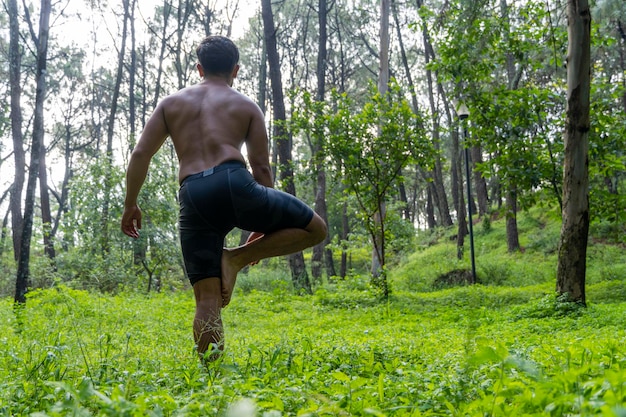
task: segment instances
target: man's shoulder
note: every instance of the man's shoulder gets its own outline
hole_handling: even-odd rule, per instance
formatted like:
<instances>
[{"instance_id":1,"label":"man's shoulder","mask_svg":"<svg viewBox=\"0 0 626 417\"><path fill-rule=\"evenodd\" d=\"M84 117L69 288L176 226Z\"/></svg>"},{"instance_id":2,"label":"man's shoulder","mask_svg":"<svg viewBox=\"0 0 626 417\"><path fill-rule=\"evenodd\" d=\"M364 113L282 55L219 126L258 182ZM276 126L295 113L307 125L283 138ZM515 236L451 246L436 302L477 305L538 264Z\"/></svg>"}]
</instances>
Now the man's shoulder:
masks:
<instances>
[{"instance_id":1,"label":"man's shoulder","mask_svg":"<svg viewBox=\"0 0 626 417\"><path fill-rule=\"evenodd\" d=\"M197 100L200 92L193 86L184 88L166 96L159 101L159 106L166 107L175 106L179 105L184 102L188 102L190 101Z\"/></svg>"}]
</instances>

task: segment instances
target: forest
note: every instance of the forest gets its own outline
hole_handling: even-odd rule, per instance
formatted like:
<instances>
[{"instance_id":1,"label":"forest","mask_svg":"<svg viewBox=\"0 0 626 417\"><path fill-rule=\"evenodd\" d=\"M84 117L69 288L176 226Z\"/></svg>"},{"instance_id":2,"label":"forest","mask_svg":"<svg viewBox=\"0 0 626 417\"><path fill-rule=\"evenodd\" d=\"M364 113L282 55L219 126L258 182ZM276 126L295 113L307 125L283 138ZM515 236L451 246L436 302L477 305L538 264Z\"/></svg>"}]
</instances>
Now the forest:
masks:
<instances>
[{"instance_id":1,"label":"forest","mask_svg":"<svg viewBox=\"0 0 626 417\"><path fill-rule=\"evenodd\" d=\"M52 1L3 0L0 21L0 220L1 372L0 415L447 415L626 415L626 358L623 319L626 308L626 5L623 0L317 0L272 0ZM329 224L327 240L311 249L244 269L224 322L234 341L221 361L204 370L193 359L190 329L192 307L178 239L178 160L169 140L155 156L139 199L145 222L137 241L120 233L126 165L145 124L160 99L198 81L196 45L205 35L228 35L239 47L241 68L233 86L254 100L265 114L276 187L307 202ZM245 243L250 231L234 230L227 238L228 247Z\"/></svg>"}]
</instances>

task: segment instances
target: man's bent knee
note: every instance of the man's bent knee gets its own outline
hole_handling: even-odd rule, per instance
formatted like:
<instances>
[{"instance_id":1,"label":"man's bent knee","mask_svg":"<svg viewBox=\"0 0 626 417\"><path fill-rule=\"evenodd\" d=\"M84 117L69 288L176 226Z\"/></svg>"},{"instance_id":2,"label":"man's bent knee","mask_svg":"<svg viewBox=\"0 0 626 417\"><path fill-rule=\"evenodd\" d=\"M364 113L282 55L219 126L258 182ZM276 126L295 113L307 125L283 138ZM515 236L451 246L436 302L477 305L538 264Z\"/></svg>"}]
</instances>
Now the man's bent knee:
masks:
<instances>
[{"instance_id":1,"label":"man's bent knee","mask_svg":"<svg viewBox=\"0 0 626 417\"><path fill-rule=\"evenodd\" d=\"M327 234L327 225L320 216L315 212L313 217L306 229L308 231L312 234L312 239L316 242L313 244L317 244L321 242L326 238Z\"/></svg>"}]
</instances>

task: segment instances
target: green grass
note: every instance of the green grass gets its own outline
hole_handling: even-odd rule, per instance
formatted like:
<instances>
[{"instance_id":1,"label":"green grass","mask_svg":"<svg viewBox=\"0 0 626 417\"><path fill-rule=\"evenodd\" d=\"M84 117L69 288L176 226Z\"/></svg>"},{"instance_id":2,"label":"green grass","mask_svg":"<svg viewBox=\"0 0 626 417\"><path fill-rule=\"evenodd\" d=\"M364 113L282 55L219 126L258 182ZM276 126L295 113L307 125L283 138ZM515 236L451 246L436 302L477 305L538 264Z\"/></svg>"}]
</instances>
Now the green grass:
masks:
<instances>
[{"instance_id":1,"label":"green grass","mask_svg":"<svg viewBox=\"0 0 626 417\"><path fill-rule=\"evenodd\" d=\"M242 399L251 399L261 415L408 415L511 415L624 415L626 396L626 302L609 297L585 308L561 307L546 285L518 288L475 286L424 293L395 293L389 303L382 303L369 293L344 285L325 288L313 296L277 295L260 291L239 292L224 315L228 338L226 354L215 366L203 370L194 354L190 332L193 309L191 294L183 292L146 296L129 294L105 297L65 288L34 292L17 316L6 299L0 306L0 415L197 415L225 415L227 409ZM606 283L590 285L590 295L611 294L623 285L614 281L612 290Z\"/></svg>"},{"instance_id":2,"label":"green grass","mask_svg":"<svg viewBox=\"0 0 626 417\"><path fill-rule=\"evenodd\" d=\"M204 369L195 356L191 333L194 305L191 290L148 295L129 292L107 296L63 287L31 292L25 306L16 311L9 299L0 300L0 416L264 416L626 416L626 255L621 247L594 242L588 253L587 307L562 302L554 293L557 227L548 213L530 213L519 218L523 253L507 254L502 223L494 220L489 231L476 224L477 265L481 285L436 289L431 285L440 274L469 267L467 255L459 261L448 231L421 237L421 248L389 272L392 294L385 302L369 289L368 278L355 272L348 280L318 286L313 296L294 295L280 259L253 268L240 279L232 304L223 312L228 343L222 360Z\"/></svg>"}]
</instances>

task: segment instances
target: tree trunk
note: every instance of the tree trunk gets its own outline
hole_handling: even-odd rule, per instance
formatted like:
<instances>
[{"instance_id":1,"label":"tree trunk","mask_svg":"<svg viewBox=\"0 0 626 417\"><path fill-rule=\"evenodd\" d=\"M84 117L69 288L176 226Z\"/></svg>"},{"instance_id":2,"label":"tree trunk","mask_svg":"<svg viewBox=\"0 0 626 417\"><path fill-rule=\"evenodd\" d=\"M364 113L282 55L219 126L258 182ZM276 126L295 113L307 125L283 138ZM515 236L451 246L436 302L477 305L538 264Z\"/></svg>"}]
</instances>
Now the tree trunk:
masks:
<instances>
[{"instance_id":1,"label":"tree trunk","mask_svg":"<svg viewBox=\"0 0 626 417\"><path fill-rule=\"evenodd\" d=\"M384 254L384 231L385 201L380 201L378 205L380 210L374 215L375 231L372 237L373 241L371 268L371 272L374 283L385 292L386 297L388 293L388 289L386 283L386 277L381 274L385 265ZM379 68L378 87L378 91L381 95L385 95L388 90L390 73L389 72L389 29L390 7L390 0L381 0L380 5L381 18L380 25ZM381 283L379 277L383 280Z\"/></svg>"},{"instance_id":2,"label":"tree trunk","mask_svg":"<svg viewBox=\"0 0 626 417\"><path fill-rule=\"evenodd\" d=\"M43 136L42 134L40 155L39 178L40 200L43 233L44 253L53 263L55 259L55 254L54 241L52 231L52 221L49 190L47 178L47 172L45 154L46 150Z\"/></svg>"},{"instance_id":3,"label":"tree trunk","mask_svg":"<svg viewBox=\"0 0 626 417\"><path fill-rule=\"evenodd\" d=\"M35 40L37 48L36 83L35 106L33 125L33 135L31 151L31 158L24 210L24 217L17 271L15 299L16 303L25 303L25 296L29 286L30 276L29 277L30 247L34 214L35 193L37 180L39 176L39 167L44 134L44 102L46 94L47 56L49 29L49 22L51 10L51 0L42 0L41 5L38 36Z\"/></svg>"},{"instance_id":4,"label":"tree trunk","mask_svg":"<svg viewBox=\"0 0 626 417\"><path fill-rule=\"evenodd\" d=\"M349 221L347 213L347 202L345 201L343 202L341 219L342 221L341 242L347 242L348 237L350 229L349 226ZM342 278L345 278L347 274L347 261L348 255L345 247L342 245L341 257L340 266L340 272L339 276Z\"/></svg>"},{"instance_id":5,"label":"tree trunk","mask_svg":"<svg viewBox=\"0 0 626 417\"><path fill-rule=\"evenodd\" d=\"M568 32L567 99L566 119L564 137L564 159L562 224L559 247L556 291L561 294L566 294L569 300L585 304L586 254L589 228L588 163L588 156L590 120L590 81L591 77L590 52L590 37L591 17L588 0L568 0Z\"/></svg>"},{"instance_id":6,"label":"tree trunk","mask_svg":"<svg viewBox=\"0 0 626 417\"><path fill-rule=\"evenodd\" d=\"M397 3L395 0L391 0L391 10L393 17L397 35L401 58L406 75L414 113L418 115L420 111L415 87L409 65L403 38L397 10ZM401 179L399 186L400 199L403 203L403 217L408 220L413 217L409 205L404 181Z\"/></svg>"},{"instance_id":7,"label":"tree trunk","mask_svg":"<svg viewBox=\"0 0 626 417\"><path fill-rule=\"evenodd\" d=\"M151 107L153 109L157 107L161 91L161 81L163 74L163 65L165 61L165 54L167 46L167 30L172 7L170 2L168 0L164 0L163 5L163 25L160 37L160 47L157 71L154 94ZM144 64L145 66L145 59Z\"/></svg>"},{"instance_id":8,"label":"tree trunk","mask_svg":"<svg viewBox=\"0 0 626 417\"><path fill-rule=\"evenodd\" d=\"M439 137L440 128L439 117L440 113L435 103L435 84L432 71L429 66L430 61L435 58L435 55L426 26L422 26L422 34L425 51L425 57L426 75L428 87L428 95L432 121L433 121L433 142L436 149L440 150L440 135ZM439 217L441 224L445 227L451 226L453 223L449 207L443 179L443 171L441 158L437 157L432 175L434 187L432 189L432 196L439 213ZM440 83L437 81L437 90L442 93L443 89ZM418 0L418 8L422 5L421 0Z\"/></svg>"},{"instance_id":9,"label":"tree trunk","mask_svg":"<svg viewBox=\"0 0 626 417\"><path fill-rule=\"evenodd\" d=\"M58 204L58 208L54 225L51 234L55 237L58 229L58 228L61 223L62 216L68 212L69 183L71 178L73 177L72 164L72 148L71 144L72 134L72 127L69 114L65 118L63 127L64 157L64 177L61 186L61 191L60 195L55 195ZM67 242L67 237L62 243L63 248L66 248Z\"/></svg>"},{"instance_id":10,"label":"tree trunk","mask_svg":"<svg viewBox=\"0 0 626 417\"><path fill-rule=\"evenodd\" d=\"M507 244L508 252L510 253L521 250L520 249L519 237L517 223L517 195L514 184L509 184L509 189L506 200L506 224Z\"/></svg>"},{"instance_id":11,"label":"tree trunk","mask_svg":"<svg viewBox=\"0 0 626 417\"><path fill-rule=\"evenodd\" d=\"M18 6L16 0L8 0L8 9L10 30L9 53L9 71L11 119L11 129L14 158L14 180L11 190L10 203L12 235L14 259L18 262L23 224L22 201L22 194L25 180L26 160L23 140L22 125L23 119L21 105L22 84L21 79L21 64L22 52L20 46L20 40Z\"/></svg>"},{"instance_id":12,"label":"tree trunk","mask_svg":"<svg viewBox=\"0 0 626 417\"><path fill-rule=\"evenodd\" d=\"M186 42L187 28L189 25L189 19L193 10L193 2L188 0L178 0L178 4L175 9L177 22L176 23L176 32L175 30L176 40L175 45L169 50L174 56L174 66L176 70L177 81L179 90L185 87L188 83L189 77L191 73L188 69L189 65L195 57L191 57L186 51L184 44Z\"/></svg>"},{"instance_id":13,"label":"tree trunk","mask_svg":"<svg viewBox=\"0 0 626 417\"><path fill-rule=\"evenodd\" d=\"M121 45L118 54L117 70L114 88L111 99L111 105L108 118L107 133L107 144L104 164L105 164L102 210L101 219L101 249L104 254L108 254L110 249L109 237L110 207L111 192L114 185L112 177L113 155L113 142L115 130L117 109L123 75L124 65L124 59L127 37L127 28L130 14L129 5L129 0L123 0L124 12L123 20Z\"/></svg>"},{"instance_id":14,"label":"tree trunk","mask_svg":"<svg viewBox=\"0 0 626 417\"><path fill-rule=\"evenodd\" d=\"M328 224L328 218L326 200L326 175L323 157L323 152L325 135L323 131L313 132L313 142L312 157L314 161L315 177L315 210L320 217ZM319 103L325 101L325 86L327 51L327 4L326 0L318 0L318 20L319 32L318 45L317 68L316 74L317 78L317 88L316 99ZM311 260L311 273L314 280L320 282L322 275L322 263L324 262L328 276L332 276L335 274L332 256L332 251L325 250L331 238L330 232L322 242L313 247L313 252ZM321 118L323 114L316 114L315 117Z\"/></svg>"},{"instance_id":15,"label":"tree trunk","mask_svg":"<svg viewBox=\"0 0 626 417\"><path fill-rule=\"evenodd\" d=\"M457 200L457 205L455 209L457 213L457 221L458 225L457 236L457 257L459 260L463 258L464 248L464 238L468 233L468 227L466 218L467 212L466 213L463 185L462 166L460 159L461 151L458 132L454 129L451 133L452 137L452 151L451 168L453 179L453 187L456 188Z\"/></svg>"},{"instance_id":16,"label":"tree trunk","mask_svg":"<svg viewBox=\"0 0 626 417\"><path fill-rule=\"evenodd\" d=\"M508 251L512 252L520 250L518 226L517 225L517 179L509 177L506 183L508 189L506 192L506 226ZM508 51L506 54L506 70L509 90L514 90L518 88L519 79L516 75L515 62L515 58L512 52ZM509 10L506 0L500 0L500 8L502 15L502 20L506 22L507 28L510 25ZM509 43L510 33L507 31L504 35L507 44ZM509 139L514 141L519 139L514 135Z\"/></svg>"},{"instance_id":17,"label":"tree trunk","mask_svg":"<svg viewBox=\"0 0 626 417\"><path fill-rule=\"evenodd\" d=\"M476 170L476 165L483 162L481 146L473 146L471 149L471 162L476 198L478 202L478 213L480 217L486 215L489 209L488 191L486 181L483 175Z\"/></svg>"},{"instance_id":18,"label":"tree trunk","mask_svg":"<svg viewBox=\"0 0 626 417\"><path fill-rule=\"evenodd\" d=\"M280 69L280 61L277 48L276 32L271 4L271 0L261 0L265 43L269 68L269 76L271 83L274 120L273 130L277 145L277 151L280 163L280 178L284 185L285 191L295 196L295 186L293 179L291 148L290 138L285 126L286 116ZM304 290L310 293L312 292L310 283L306 269L302 252L298 252L288 256L294 287L299 290Z\"/></svg>"},{"instance_id":19,"label":"tree trunk","mask_svg":"<svg viewBox=\"0 0 626 417\"><path fill-rule=\"evenodd\" d=\"M427 191L426 210L426 217L428 228L431 230L436 227L436 222L434 214L433 200L432 195L432 186L427 184L426 193Z\"/></svg>"}]
</instances>

